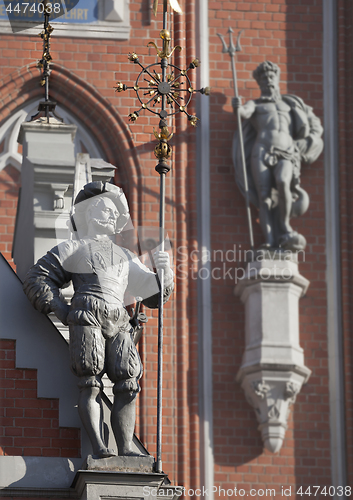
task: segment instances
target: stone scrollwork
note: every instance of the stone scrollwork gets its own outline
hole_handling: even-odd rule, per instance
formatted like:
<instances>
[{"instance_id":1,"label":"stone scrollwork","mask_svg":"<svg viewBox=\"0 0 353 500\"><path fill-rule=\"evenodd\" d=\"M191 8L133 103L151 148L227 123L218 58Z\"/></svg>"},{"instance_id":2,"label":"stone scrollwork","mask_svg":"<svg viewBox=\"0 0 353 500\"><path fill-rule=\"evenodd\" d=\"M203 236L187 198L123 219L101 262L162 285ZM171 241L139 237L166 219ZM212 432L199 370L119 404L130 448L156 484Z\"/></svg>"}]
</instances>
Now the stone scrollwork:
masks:
<instances>
[{"instance_id":1,"label":"stone scrollwork","mask_svg":"<svg viewBox=\"0 0 353 500\"><path fill-rule=\"evenodd\" d=\"M242 384L248 403L254 408L256 417L258 421L265 448L274 453L278 451L281 447L284 439L291 407L295 400L296 396L299 392L306 375L287 371L285 372L262 369L258 366L256 371L246 374L242 380Z\"/></svg>"},{"instance_id":2,"label":"stone scrollwork","mask_svg":"<svg viewBox=\"0 0 353 500\"><path fill-rule=\"evenodd\" d=\"M270 389L270 387L262 380L258 380L253 382L252 381L252 386L256 395L260 397L263 400Z\"/></svg>"},{"instance_id":3,"label":"stone scrollwork","mask_svg":"<svg viewBox=\"0 0 353 500\"><path fill-rule=\"evenodd\" d=\"M285 398L289 400L290 399L294 404L297 394L298 394L300 390L300 386L297 384L291 381L290 381L286 383L285 394L284 393Z\"/></svg>"},{"instance_id":4,"label":"stone scrollwork","mask_svg":"<svg viewBox=\"0 0 353 500\"><path fill-rule=\"evenodd\" d=\"M276 404L273 404L270 408L268 412L268 415L269 419L273 420L277 420L280 416L280 412L277 407Z\"/></svg>"}]
</instances>

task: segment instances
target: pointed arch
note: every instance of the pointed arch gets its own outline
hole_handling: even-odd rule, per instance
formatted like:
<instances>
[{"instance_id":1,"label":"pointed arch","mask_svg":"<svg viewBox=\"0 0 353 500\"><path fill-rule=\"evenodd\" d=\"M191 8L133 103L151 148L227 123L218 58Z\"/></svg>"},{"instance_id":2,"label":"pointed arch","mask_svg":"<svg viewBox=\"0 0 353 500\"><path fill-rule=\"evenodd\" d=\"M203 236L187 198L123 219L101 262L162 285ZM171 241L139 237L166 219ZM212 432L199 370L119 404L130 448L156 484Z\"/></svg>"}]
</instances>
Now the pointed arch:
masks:
<instances>
[{"instance_id":1,"label":"pointed arch","mask_svg":"<svg viewBox=\"0 0 353 500\"><path fill-rule=\"evenodd\" d=\"M51 97L65 107L79 119L94 136L106 155L106 160L119 168L120 181L128 195L131 213L138 215L138 192L140 194L141 170L135 149L131 133L118 111L108 100L101 96L97 89L87 82L56 63L53 67L51 79ZM34 63L17 70L0 80L0 123L4 121L10 114L30 101L43 96L43 90L38 83L39 72Z\"/></svg>"}]
</instances>

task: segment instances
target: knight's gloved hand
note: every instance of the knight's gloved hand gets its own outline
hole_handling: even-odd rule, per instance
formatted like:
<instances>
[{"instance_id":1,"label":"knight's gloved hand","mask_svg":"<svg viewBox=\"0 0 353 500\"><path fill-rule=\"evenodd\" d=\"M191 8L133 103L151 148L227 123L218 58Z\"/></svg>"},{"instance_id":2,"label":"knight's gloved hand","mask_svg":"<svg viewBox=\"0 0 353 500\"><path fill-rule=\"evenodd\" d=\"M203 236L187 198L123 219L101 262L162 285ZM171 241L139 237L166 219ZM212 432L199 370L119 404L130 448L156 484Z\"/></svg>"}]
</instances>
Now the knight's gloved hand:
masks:
<instances>
[{"instance_id":1,"label":"knight's gloved hand","mask_svg":"<svg viewBox=\"0 0 353 500\"><path fill-rule=\"evenodd\" d=\"M153 257L155 265L155 266L158 270L163 269L165 274L165 285L166 287L171 285L173 281L173 271L171 270L170 263L170 258L168 253L166 252L158 251L154 253Z\"/></svg>"},{"instance_id":2,"label":"knight's gloved hand","mask_svg":"<svg viewBox=\"0 0 353 500\"><path fill-rule=\"evenodd\" d=\"M66 326L67 326L67 318L70 309L68 305L60 300L59 298L55 298L51 301L50 306L51 310L52 310L59 320Z\"/></svg>"},{"instance_id":3,"label":"knight's gloved hand","mask_svg":"<svg viewBox=\"0 0 353 500\"><path fill-rule=\"evenodd\" d=\"M232 100L232 106L234 110L235 110L241 107L242 103L242 99L239 95L239 97L233 97Z\"/></svg>"}]
</instances>

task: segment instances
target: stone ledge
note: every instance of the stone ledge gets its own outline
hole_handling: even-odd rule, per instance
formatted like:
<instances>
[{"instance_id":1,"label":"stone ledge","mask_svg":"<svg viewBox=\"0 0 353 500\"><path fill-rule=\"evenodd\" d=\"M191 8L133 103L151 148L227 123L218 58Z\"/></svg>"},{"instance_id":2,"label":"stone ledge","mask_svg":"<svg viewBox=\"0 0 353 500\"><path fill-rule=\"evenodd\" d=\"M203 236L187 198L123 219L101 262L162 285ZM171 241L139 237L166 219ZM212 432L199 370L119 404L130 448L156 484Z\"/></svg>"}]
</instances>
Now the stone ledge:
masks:
<instances>
[{"instance_id":1,"label":"stone ledge","mask_svg":"<svg viewBox=\"0 0 353 500\"><path fill-rule=\"evenodd\" d=\"M133 499L140 500L146 496L145 492L154 490L153 498L158 496L158 491L167 478L166 474L162 473L125 472L110 470L79 470L76 474L72 487L77 493L81 500L99 500L109 497L116 500L125 499ZM125 458L140 458L138 457L122 457ZM120 457L111 457L115 459Z\"/></svg>"},{"instance_id":2,"label":"stone ledge","mask_svg":"<svg viewBox=\"0 0 353 500\"><path fill-rule=\"evenodd\" d=\"M89 454L82 467L84 470L101 471L128 472L152 473L154 469L155 459L151 456L119 456L97 459L95 459Z\"/></svg>"},{"instance_id":3,"label":"stone ledge","mask_svg":"<svg viewBox=\"0 0 353 500\"><path fill-rule=\"evenodd\" d=\"M71 488L10 488L0 488L0 497L4 497L8 498L10 497L23 498L25 499L30 497L37 498L57 498L61 499L66 498L78 499L78 495L76 491Z\"/></svg>"}]
</instances>

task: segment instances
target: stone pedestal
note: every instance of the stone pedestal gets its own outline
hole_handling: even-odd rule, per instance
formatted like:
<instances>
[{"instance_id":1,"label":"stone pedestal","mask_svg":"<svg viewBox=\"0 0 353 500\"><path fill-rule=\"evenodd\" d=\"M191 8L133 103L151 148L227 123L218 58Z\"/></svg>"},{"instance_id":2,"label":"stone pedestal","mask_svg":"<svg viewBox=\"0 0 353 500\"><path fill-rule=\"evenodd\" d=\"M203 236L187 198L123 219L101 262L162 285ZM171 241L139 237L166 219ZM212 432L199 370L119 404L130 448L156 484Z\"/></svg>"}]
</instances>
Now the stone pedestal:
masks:
<instances>
[{"instance_id":1,"label":"stone pedestal","mask_svg":"<svg viewBox=\"0 0 353 500\"><path fill-rule=\"evenodd\" d=\"M181 494L181 488L174 487L170 485L166 474L153 472L154 468L154 460L152 456L138 457L127 457L121 456L95 460L89 455L82 469L77 472L72 486L75 490L77 495L80 500L98 500L108 498L115 500L150 499L163 498L169 500L176 500Z\"/></svg>"},{"instance_id":2,"label":"stone pedestal","mask_svg":"<svg viewBox=\"0 0 353 500\"><path fill-rule=\"evenodd\" d=\"M290 407L294 402L302 386L308 379L311 372L304 364L304 355L299 343L299 299L305 294L310 282L299 273L296 253L266 251L256 253L254 262L248 264L245 277L237 284L235 291L245 305L245 350L241 366L237 378L245 392L248 401L255 410L265 448L272 452L277 452L281 448L285 434Z\"/></svg>"}]
</instances>

